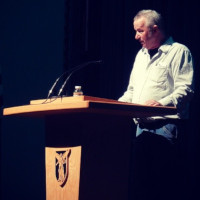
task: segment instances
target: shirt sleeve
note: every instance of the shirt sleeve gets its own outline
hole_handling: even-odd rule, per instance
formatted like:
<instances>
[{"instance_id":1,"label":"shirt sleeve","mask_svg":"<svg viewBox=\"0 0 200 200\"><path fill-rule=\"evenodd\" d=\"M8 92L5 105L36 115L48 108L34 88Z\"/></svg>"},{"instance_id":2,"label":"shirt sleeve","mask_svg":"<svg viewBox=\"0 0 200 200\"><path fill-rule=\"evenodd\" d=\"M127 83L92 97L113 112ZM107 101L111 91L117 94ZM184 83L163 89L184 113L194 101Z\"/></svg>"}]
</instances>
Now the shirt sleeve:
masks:
<instances>
[{"instance_id":1,"label":"shirt sleeve","mask_svg":"<svg viewBox=\"0 0 200 200\"><path fill-rule=\"evenodd\" d=\"M132 81L133 83L133 69L130 76L129 83L127 89L124 93L123 96L118 99L118 101L125 102L130 102L131 103L132 102L133 92L134 90L133 85Z\"/></svg>"},{"instance_id":2,"label":"shirt sleeve","mask_svg":"<svg viewBox=\"0 0 200 200\"><path fill-rule=\"evenodd\" d=\"M193 90L193 61L192 56L189 50L185 47L178 50L171 65L172 71L172 77L174 84L174 88L173 92L169 95L159 100L159 104L160 103L165 106L174 105L180 111L184 109L184 108L191 99L193 95L194 91Z\"/></svg>"}]
</instances>

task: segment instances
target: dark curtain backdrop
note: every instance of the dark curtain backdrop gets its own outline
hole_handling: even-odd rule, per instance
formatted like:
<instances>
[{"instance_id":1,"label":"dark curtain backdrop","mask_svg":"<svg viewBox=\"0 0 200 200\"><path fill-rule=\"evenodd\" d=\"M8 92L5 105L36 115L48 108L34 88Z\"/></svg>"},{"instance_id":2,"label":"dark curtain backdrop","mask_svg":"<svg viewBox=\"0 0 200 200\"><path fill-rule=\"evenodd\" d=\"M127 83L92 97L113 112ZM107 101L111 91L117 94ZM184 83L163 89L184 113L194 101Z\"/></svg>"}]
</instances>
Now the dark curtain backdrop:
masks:
<instances>
[{"instance_id":1,"label":"dark curtain backdrop","mask_svg":"<svg viewBox=\"0 0 200 200\"><path fill-rule=\"evenodd\" d=\"M100 67L96 66L89 67L77 73L78 78L74 77L71 80L69 84L73 87L76 82L83 80L83 84L85 92L90 95L94 93L99 96L113 98L118 98L126 88L128 81L130 71L136 54L140 47L138 43L134 38L134 32L132 24L132 19L137 12L142 9L154 9L162 13L165 19L168 32L172 35L175 41L182 43L189 47L193 54L196 66L200 65L199 64L198 47L200 42L198 37L199 35L198 27L200 23L197 16L198 10L198 4L191 1L174 1L166 0L162 1L156 0L143 0L139 1L127 0L94 0L66 0L65 51L65 68L67 69L89 60L102 59L103 63Z\"/></svg>"},{"instance_id":2,"label":"dark curtain backdrop","mask_svg":"<svg viewBox=\"0 0 200 200\"><path fill-rule=\"evenodd\" d=\"M200 42L199 38L200 32L199 28L200 24L198 13L198 3L194 1L183 0L181 1L142 0L138 1L128 0L68 0L66 6L65 46L65 69L68 69L80 63L84 63L85 61L102 59L104 63L100 66L90 66L81 71L77 72L71 80L68 86L67 90L72 93L75 84L81 84L85 95L103 97L117 99L122 95L128 84L129 76L135 56L140 46L134 38L134 34L132 23L132 19L137 12L142 9L155 9L163 15L166 23L166 28L175 41L185 44L191 51L193 55L195 66L195 82L196 92L191 105L191 114L189 123L190 128L186 136L182 136L182 144L184 152L185 165L187 174L185 174L187 182L187 192L189 199L199 194L198 190L200 177L199 169L199 150L200 140L198 125L200 122L198 114L199 112L199 65L200 64L199 49Z\"/></svg>"}]
</instances>

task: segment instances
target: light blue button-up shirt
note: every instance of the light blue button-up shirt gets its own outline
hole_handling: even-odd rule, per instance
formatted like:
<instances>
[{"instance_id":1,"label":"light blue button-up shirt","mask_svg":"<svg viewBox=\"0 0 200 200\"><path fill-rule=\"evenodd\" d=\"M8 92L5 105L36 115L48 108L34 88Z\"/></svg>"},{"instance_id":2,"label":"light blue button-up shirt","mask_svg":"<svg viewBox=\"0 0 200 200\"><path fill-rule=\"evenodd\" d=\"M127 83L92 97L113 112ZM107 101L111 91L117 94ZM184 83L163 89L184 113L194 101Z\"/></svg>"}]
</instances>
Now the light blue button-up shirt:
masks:
<instances>
[{"instance_id":1,"label":"light blue button-up shirt","mask_svg":"<svg viewBox=\"0 0 200 200\"><path fill-rule=\"evenodd\" d=\"M169 118L184 119L188 118L188 105L191 98L193 94L193 62L191 53L189 49L185 46L179 43L172 41L174 40L170 37L164 44L160 46L157 52L151 59L147 49L143 48L140 50L136 56L132 71L130 77L129 84L127 90L121 98L119 98L119 101L135 103L140 104L144 104L148 100L152 99L157 101L164 106L173 106L177 107L178 113L177 115L170 115L162 117L158 116L152 117L144 120L147 121L154 121L159 118Z\"/></svg>"},{"instance_id":2,"label":"light blue button-up shirt","mask_svg":"<svg viewBox=\"0 0 200 200\"><path fill-rule=\"evenodd\" d=\"M140 104L144 104L148 100L152 99L157 101L164 106L176 106L179 112L177 116L172 116L170 117L183 118L187 118L187 105L193 93L192 85L193 83L193 63L192 56L188 48L181 44L174 42L171 36L164 44L160 46L157 53L151 59L147 49L143 48L139 51L136 57L131 74L129 84L127 90L124 94L119 100L119 101L135 103Z\"/></svg>"}]
</instances>

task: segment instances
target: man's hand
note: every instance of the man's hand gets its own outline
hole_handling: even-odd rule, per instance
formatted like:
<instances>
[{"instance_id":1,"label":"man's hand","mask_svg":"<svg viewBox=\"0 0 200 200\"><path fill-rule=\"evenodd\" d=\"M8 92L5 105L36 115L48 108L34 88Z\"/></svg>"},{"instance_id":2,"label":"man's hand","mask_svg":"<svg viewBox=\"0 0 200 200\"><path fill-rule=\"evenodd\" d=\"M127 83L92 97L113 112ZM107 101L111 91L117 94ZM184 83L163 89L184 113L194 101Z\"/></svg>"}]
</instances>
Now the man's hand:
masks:
<instances>
[{"instance_id":1,"label":"man's hand","mask_svg":"<svg viewBox=\"0 0 200 200\"><path fill-rule=\"evenodd\" d=\"M152 106L161 106L163 105L158 102L154 100L149 100L145 102L145 105Z\"/></svg>"}]
</instances>

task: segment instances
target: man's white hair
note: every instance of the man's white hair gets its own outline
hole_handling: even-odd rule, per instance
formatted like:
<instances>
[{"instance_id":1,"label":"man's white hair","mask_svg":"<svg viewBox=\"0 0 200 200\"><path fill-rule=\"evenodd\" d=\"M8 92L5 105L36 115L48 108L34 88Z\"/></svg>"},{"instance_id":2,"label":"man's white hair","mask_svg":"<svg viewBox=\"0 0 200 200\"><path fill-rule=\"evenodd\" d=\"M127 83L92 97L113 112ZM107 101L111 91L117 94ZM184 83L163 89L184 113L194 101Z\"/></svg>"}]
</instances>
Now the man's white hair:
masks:
<instances>
[{"instance_id":1,"label":"man's white hair","mask_svg":"<svg viewBox=\"0 0 200 200\"><path fill-rule=\"evenodd\" d=\"M142 17L144 17L146 20L146 26L150 28L154 25L157 25L160 30L164 31L164 25L162 17L157 11L153 10L143 10L139 11L136 15L133 20L134 21Z\"/></svg>"}]
</instances>

